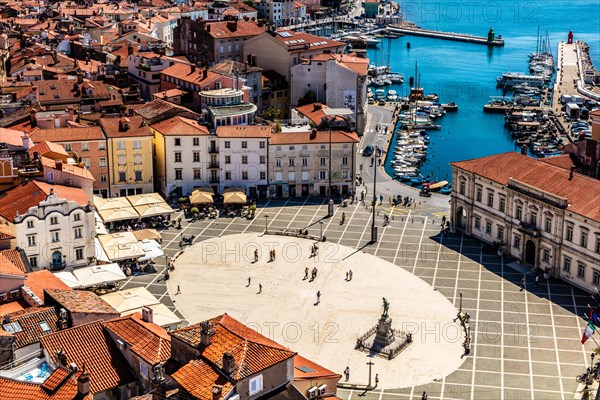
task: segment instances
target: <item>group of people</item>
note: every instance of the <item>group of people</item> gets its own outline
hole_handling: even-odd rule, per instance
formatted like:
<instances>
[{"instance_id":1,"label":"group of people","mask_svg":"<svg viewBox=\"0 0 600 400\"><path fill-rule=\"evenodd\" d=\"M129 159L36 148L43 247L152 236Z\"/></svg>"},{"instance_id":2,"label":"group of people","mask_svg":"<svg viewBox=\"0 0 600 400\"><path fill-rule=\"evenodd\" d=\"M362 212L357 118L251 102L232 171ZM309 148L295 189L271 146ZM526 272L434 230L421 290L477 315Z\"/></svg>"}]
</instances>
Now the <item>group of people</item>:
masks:
<instances>
[{"instance_id":1,"label":"group of people","mask_svg":"<svg viewBox=\"0 0 600 400\"><path fill-rule=\"evenodd\" d=\"M311 253L309 258L316 257L318 254L318 249L319 249L317 244L315 242L311 247Z\"/></svg>"},{"instance_id":2,"label":"group of people","mask_svg":"<svg viewBox=\"0 0 600 400\"><path fill-rule=\"evenodd\" d=\"M416 207L416 201L414 201L411 197L407 196L403 197L399 195L394 198L390 197L389 202L390 205L397 205L404 206L408 207L414 203Z\"/></svg>"},{"instance_id":3,"label":"group of people","mask_svg":"<svg viewBox=\"0 0 600 400\"><path fill-rule=\"evenodd\" d=\"M451 220L447 220L446 216L445 215L442 217L441 228L441 232L442 234L446 234L450 228L451 224Z\"/></svg>"},{"instance_id":4,"label":"group of people","mask_svg":"<svg viewBox=\"0 0 600 400\"><path fill-rule=\"evenodd\" d=\"M350 281L352 280L353 274L352 270L350 270L346 272L346 281Z\"/></svg>"},{"instance_id":5,"label":"group of people","mask_svg":"<svg viewBox=\"0 0 600 400\"><path fill-rule=\"evenodd\" d=\"M312 282L316 277L318 273L318 271L317 267L313 267L312 271L311 272L311 277L310 281ZM309 269L307 266L305 269L305 275L303 280L304 280L308 279Z\"/></svg>"}]
</instances>

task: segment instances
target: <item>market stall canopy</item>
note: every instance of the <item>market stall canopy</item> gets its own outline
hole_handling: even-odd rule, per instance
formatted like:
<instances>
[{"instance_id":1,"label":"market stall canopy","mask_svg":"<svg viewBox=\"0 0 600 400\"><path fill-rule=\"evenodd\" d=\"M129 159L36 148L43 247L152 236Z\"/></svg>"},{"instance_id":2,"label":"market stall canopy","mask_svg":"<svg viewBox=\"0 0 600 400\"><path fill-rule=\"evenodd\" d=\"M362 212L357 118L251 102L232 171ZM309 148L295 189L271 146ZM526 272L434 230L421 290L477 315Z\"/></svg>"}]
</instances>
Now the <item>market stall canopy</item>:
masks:
<instances>
[{"instance_id":1,"label":"market stall canopy","mask_svg":"<svg viewBox=\"0 0 600 400\"><path fill-rule=\"evenodd\" d=\"M130 289L113 292L101 296L101 298L120 313L123 313L132 310L136 310L142 307L159 303L158 299L153 295L144 287L139 287Z\"/></svg>"},{"instance_id":2,"label":"market stall canopy","mask_svg":"<svg viewBox=\"0 0 600 400\"><path fill-rule=\"evenodd\" d=\"M81 287L79 282L75 276L72 272L65 271L61 271L53 274L68 286L73 289L79 288Z\"/></svg>"},{"instance_id":3,"label":"market stall canopy","mask_svg":"<svg viewBox=\"0 0 600 400\"><path fill-rule=\"evenodd\" d=\"M125 275L118 264L114 263L109 264L99 265L89 267L79 268L73 271L73 274L79 283L80 287L84 288L108 283L112 283L122 281L126 279Z\"/></svg>"},{"instance_id":4,"label":"market stall canopy","mask_svg":"<svg viewBox=\"0 0 600 400\"><path fill-rule=\"evenodd\" d=\"M108 234L108 231L105 226L101 217L96 210L95 212L94 210L95 220L95 230L96 234L100 235L101 234Z\"/></svg>"},{"instance_id":5,"label":"market stall canopy","mask_svg":"<svg viewBox=\"0 0 600 400\"><path fill-rule=\"evenodd\" d=\"M141 217L149 217L173 213L174 211L158 193L145 193L147 194L142 194L127 196L126 198Z\"/></svg>"},{"instance_id":6,"label":"market stall canopy","mask_svg":"<svg viewBox=\"0 0 600 400\"><path fill-rule=\"evenodd\" d=\"M158 241L159 241L163 238L161 236L156 229L142 229L140 230L136 230L132 231L132 232L137 239L141 241L142 240L150 239Z\"/></svg>"},{"instance_id":7,"label":"market stall canopy","mask_svg":"<svg viewBox=\"0 0 600 400\"><path fill-rule=\"evenodd\" d=\"M118 232L106 235L99 235L98 239L109 260L114 261L126 259L136 259L145 255L145 253L140 243L132 232L127 231L125 232Z\"/></svg>"},{"instance_id":8,"label":"market stall canopy","mask_svg":"<svg viewBox=\"0 0 600 400\"><path fill-rule=\"evenodd\" d=\"M105 262L106 263L110 263L111 261L105 251L97 237L94 239L95 243L95 256L97 261Z\"/></svg>"},{"instance_id":9,"label":"market stall canopy","mask_svg":"<svg viewBox=\"0 0 600 400\"><path fill-rule=\"evenodd\" d=\"M223 195L224 204L244 204L247 202L247 198L242 188L233 187L231 188L226 188Z\"/></svg>"},{"instance_id":10,"label":"market stall canopy","mask_svg":"<svg viewBox=\"0 0 600 400\"><path fill-rule=\"evenodd\" d=\"M104 222L113 222L122 220L135 219L139 218L139 215L128 200L124 197L106 198L102 198L94 195L94 204L98 213Z\"/></svg>"},{"instance_id":11,"label":"market stall canopy","mask_svg":"<svg viewBox=\"0 0 600 400\"><path fill-rule=\"evenodd\" d=\"M145 255L137 260L142 261L148 261L158 257L164 256L164 252L163 252L159 243L154 240L149 239L145 239L140 241L141 246L145 254Z\"/></svg>"},{"instance_id":12,"label":"market stall canopy","mask_svg":"<svg viewBox=\"0 0 600 400\"><path fill-rule=\"evenodd\" d=\"M213 193L214 195L213 189L207 188L198 188L194 190L189 198L191 204L210 204L214 203Z\"/></svg>"}]
</instances>

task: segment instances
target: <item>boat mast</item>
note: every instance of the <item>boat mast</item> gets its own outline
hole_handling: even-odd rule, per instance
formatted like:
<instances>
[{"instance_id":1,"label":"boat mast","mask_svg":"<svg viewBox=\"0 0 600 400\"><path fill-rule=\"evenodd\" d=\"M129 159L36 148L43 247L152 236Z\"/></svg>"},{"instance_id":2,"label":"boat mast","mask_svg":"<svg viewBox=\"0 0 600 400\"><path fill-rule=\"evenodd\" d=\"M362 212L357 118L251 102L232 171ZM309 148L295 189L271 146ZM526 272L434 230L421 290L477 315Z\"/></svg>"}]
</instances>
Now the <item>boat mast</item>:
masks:
<instances>
[{"instance_id":1,"label":"boat mast","mask_svg":"<svg viewBox=\"0 0 600 400\"><path fill-rule=\"evenodd\" d=\"M540 36L540 29L539 24L537 29L536 46L536 51L535 55L537 56L539 54Z\"/></svg>"}]
</instances>

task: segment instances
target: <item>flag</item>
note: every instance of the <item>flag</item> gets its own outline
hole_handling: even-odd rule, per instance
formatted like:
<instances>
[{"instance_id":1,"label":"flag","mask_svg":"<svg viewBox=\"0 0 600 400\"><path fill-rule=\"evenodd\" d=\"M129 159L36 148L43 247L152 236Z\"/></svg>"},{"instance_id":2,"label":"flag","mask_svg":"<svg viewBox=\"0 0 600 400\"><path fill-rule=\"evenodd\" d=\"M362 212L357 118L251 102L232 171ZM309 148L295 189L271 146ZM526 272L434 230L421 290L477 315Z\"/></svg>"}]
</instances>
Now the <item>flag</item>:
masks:
<instances>
[{"instance_id":1,"label":"flag","mask_svg":"<svg viewBox=\"0 0 600 400\"><path fill-rule=\"evenodd\" d=\"M595 311L594 313L593 307L592 309L590 305L590 321L596 326L600 326L600 315L598 315Z\"/></svg>"},{"instance_id":2,"label":"flag","mask_svg":"<svg viewBox=\"0 0 600 400\"><path fill-rule=\"evenodd\" d=\"M590 337L594 334L595 330L595 326L590 322L589 321L583 332L583 337L582 335L581 343L584 344L587 340Z\"/></svg>"}]
</instances>

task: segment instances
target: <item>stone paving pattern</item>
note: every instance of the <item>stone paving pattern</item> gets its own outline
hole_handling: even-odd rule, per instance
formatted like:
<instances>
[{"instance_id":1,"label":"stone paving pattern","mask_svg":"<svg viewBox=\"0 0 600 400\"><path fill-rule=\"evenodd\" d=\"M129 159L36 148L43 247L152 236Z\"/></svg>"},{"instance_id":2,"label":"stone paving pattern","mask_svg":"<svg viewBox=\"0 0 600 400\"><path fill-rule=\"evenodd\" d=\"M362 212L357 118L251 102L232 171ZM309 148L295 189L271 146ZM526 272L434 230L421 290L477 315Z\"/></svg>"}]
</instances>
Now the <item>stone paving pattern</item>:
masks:
<instances>
[{"instance_id":1,"label":"stone paving pattern","mask_svg":"<svg viewBox=\"0 0 600 400\"><path fill-rule=\"evenodd\" d=\"M536 288L533 283L534 275L528 275L526 291L518 291L522 273L507 266L513 259L485 252L478 240L460 235L439 236L439 223L444 210L428 207L408 209L401 207L391 208L384 202L376 221L379 231L379 241L369 246L371 213L364 205L351 205L346 208L336 207L334 218L321 220L328 210L323 198L297 198L261 202L255 219L225 218L185 223L180 231L172 228L162 232L164 252L171 257L179 250L179 235L197 235L193 243L223 235L264 231L266 221L270 230L291 230L308 227L310 235L319 235L320 221L328 241L356 248L377 256L411 272L423 279L448 298L455 306L459 306L459 293L463 292L463 310L471 315L473 345L471 353L461 367L449 376L429 384L405 389L376 389L363 395L362 391L338 390L338 396L343 399L420 399L422 392L427 391L429 399L572 399L578 387L575 376L582 373L589 364L589 356L595 346L592 339L583 346L579 343L585 322L581 317L588 312L589 295L560 281L542 279ZM164 260L156 260L158 273L131 277L122 288L144 286L176 313L176 303L170 298L163 278ZM394 216L390 224L382 229L384 210ZM339 225L341 211L346 212L346 224Z\"/></svg>"}]
</instances>

